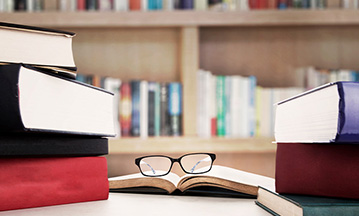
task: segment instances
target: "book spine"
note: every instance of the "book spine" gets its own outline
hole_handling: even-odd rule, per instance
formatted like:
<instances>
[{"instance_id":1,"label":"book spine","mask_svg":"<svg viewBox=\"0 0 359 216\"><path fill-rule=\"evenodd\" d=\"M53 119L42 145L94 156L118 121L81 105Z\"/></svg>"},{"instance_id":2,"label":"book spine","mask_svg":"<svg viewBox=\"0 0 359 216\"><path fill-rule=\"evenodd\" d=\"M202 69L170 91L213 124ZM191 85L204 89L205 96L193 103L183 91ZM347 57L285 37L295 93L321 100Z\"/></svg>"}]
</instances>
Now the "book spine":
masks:
<instances>
[{"instance_id":1,"label":"book spine","mask_svg":"<svg viewBox=\"0 0 359 216\"><path fill-rule=\"evenodd\" d=\"M86 10L91 11L96 11L98 8L98 1L96 0L86 0Z\"/></svg>"},{"instance_id":2,"label":"book spine","mask_svg":"<svg viewBox=\"0 0 359 216\"><path fill-rule=\"evenodd\" d=\"M155 83L155 113L154 111L155 115L154 119L155 121L155 136L160 136L161 126L161 110L160 105L161 107L160 96L160 87L159 83Z\"/></svg>"},{"instance_id":3,"label":"book spine","mask_svg":"<svg viewBox=\"0 0 359 216\"><path fill-rule=\"evenodd\" d=\"M225 102L225 127L226 137L230 137L232 135L231 132L232 131L231 126L232 119L231 106L232 101L231 100L231 87L232 89L231 82L231 76L225 76L225 88L224 92Z\"/></svg>"},{"instance_id":4,"label":"book spine","mask_svg":"<svg viewBox=\"0 0 359 216\"><path fill-rule=\"evenodd\" d=\"M34 10L34 0L26 0L26 7L27 5L26 10L28 12L33 12Z\"/></svg>"},{"instance_id":5,"label":"book spine","mask_svg":"<svg viewBox=\"0 0 359 216\"><path fill-rule=\"evenodd\" d=\"M181 9L193 9L194 7L194 3L193 1L195 0L180 0L181 6L180 5Z\"/></svg>"},{"instance_id":6,"label":"book spine","mask_svg":"<svg viewBox=\"0 0 359 216\"><path fill-rule=\"evenodd\" d=\"M131 105L132 105L131 96L131 87L129 83L124 83L121 85L120 92L121 96L120 105L120 118L121 132L121 136L126 136L124 137L130 136L131 132L131 114L132 110Z\"/></svg>"},{"instance_id":7,"label":"book spine","mask_svg":"<svg viewBox=\"0 0 359 216\"><path fill-rule=\"evenodd\" d=\"M225 116L226 104L224 92L225 90L225 77L223 76L217 76L216 86L217 110L217 136L225 136L226 132L225 123Z\"/></svg>"},{"instance_id":8,"label":"book spine","mask_svg":"<svg viewBox=\"0 0 359 216\"><path fill-rule=\"evenodd\" d=\"M234 137L240 137L240 124L241 120L240 111L241 104L240 97L240 76L233 76L231 80L231 95L230 93L231 99L231 105L230 103L231 109L231 135Z\"/></svg>"},{"instance_id":9,"label":"book spine","mask_svg":"<svg viewBox=\"0 0 359 216\"><path fill-rule=\"evenodd\" d=\"M103 88L113 93L114 93L113 101L114 99L113 106L113 110L114 122L115 126L116 134L115 138L119 138L121 135L121 129L119 120L120 100L120 92L121 80L107 77L108 78L102 79L104 83L103 84Z\"/></svg>"},{"instance_id":10,"label":"book spine","mask_svg":"<svg viewBox=\"0 0 359 216\"><path fill-rule=\"evenodd\" d=\"M301 4L302 6L302 8L310 8L310 0L302 0Z\"/></svg>"},{"instance_id":11,"label":"book spine","mask_svg":"<svg viewBox=\"0 0 359 216\"><path fill-rule=\"evenodd\" d=\"M208 1L204 0L194 0L194 9L196 10L203 11L208 10Z\"/></svg>"},{"instance_id":12,"label":"book spine","mask_svg":"<svg viewBox=\"0 0 359 216\"><path fill-rule=\"evenodd\" d=\"M182 87L180 83L170 83L168 88L169 92L169 98L168 103L170 122L170 134L174 136L180 136L182 131L181 129L182 105Z\"/></svg>"},{"instance_id":13,"label":"book spine","mask_svg":"<svg viewBox=\"0 0 359 216\"><path fill-rule=\"evenodd\" d=\"M256 77L254 76L249 76L249 114L248 112L249 120L249 136L253 136L252 137L255 135L256 127L256 120L255 116L256 112L256 104L255 106L256 98Z\"/></svg>"},{"instance_id":14,"label":"book spine","mask_svg":"<svg viewBox=\"0 0 359 216\"><path fill-rule=\"evenodd\" d=\"M300 194L318 196L338 197L355 199L359 199L359 187L357 183L357 176L359 176L357 165L359 162L359 145L341 144L334 145L318 144L284 143L278 143L276 157L276 192L281 193Z\"/></svg>"},{"instance_id":15,"label":"book spine","mask_svg":"<svg viewBox=\"0 0 359 216\"><path fill-rule=\"evenodd\" d=\"M15 0L15 10L18 11L25 11L27 7L26 2L27 4L26 0Z\"/></svg>"},{"instance_id":16,"label":"book spine","mask_svg":"<svg viewBox=\"0 0 359 216\"><path fill-rule=\"evenodd\" d=\"M109 186L107 176L107 165L106 158L102 157L67 157L63 158L14 158L16 159L4 158L0 159L0 167L1 171L0 182L0 188L2 195L0 198L0 210L10 210L46 206L101 200L106 200L108 197Z\"/></svg>"},{"instance_id":17,"label":"book spine","mask_svg":"<svg viewBox=\"0 0 359 216\"><path fill-rule=\"evenodd\" d=\"M205 104L204 103L204 96L203 98L204 90L204 71L200 69L197 73L197 115L197 126L196 124L197 134L198 136L203 137L204 135L204 116L203 112Z\"/></svg>"},{"instance_id":18,"label":"book spine","mask_svg":"<svg viewBox=\"0 0 359 216\"><path fill-rule=\"evenodd\" d=\"M236 6L237 10L244 11L248 11L250 8L249 4L249 0L237 0L237 2Z\"/></svg>"},{"instance_id":19,"label":"book spine","mask_svg":"<svg viewBox=\"0 0 359 216\"><path fill-rule=\"evenodd\" d=\"M77 0L77 9L78 11L82 11L86 10L86 0Z\"/></svg>"},{"instance_id":20,"label":"book spine","mask_svg":"<svg viewBox=\"0 0 359 216\"><path fill-rule=\"evenodd\" d=\"M277 0L268 0L268 8L271 9L276 9L278 4Z\"/></svg>"},{"instance_id":21,"label":"book spine","mask_svg":"<svg viewBox=\"0 0 359 216\"><path fill-rule=\"evenodd\" d=\"M129 4L130 10L141 10L141 0L129 0Z\"/></svg>"},{"instance_id":22,"label":"book spine","mask_svg":"<svg viewBox=\"0 0 359 216\"><path fill-rule=\"evenodd\" d=\"M140 136L140 81L131 81L131 88L132 106L131 125L131 135L134 136Z\"/></svg>"},{"instance_id":23,"label":"book spine","mask_svg":"<svg viewBox=\"0 0 359 216\"><path fill-rule=\"evenodd\" d=\"M141 4L140 2L141 6L141 10L143 11L147 11L149 9L148 6L148 0L141 0Z\"/></svg>"},{"instance_id":24,"label":"book spine","mask_svg":"<svg viewBox=\"0 0 359 216\"><path fill-rule=\"evenodd\" d=\"M211 136L216 136L217 134L217 111L216 92L216 80L217 80L216 76L212 75L211 74L210 89L210 116L211 132Z\"/></svg>"},{"instance_id":25,"label":"book spine","mask_svg":"<svg viewBox=\"0 0 359 216\"><path fill-rule=\"evenodd\" d=\"M163 83L161 83L160 86L160 106L161 114L160 118L161 126L160 125L161 129L160 135L163 136L168 136L169 134L169 129L168 110L168 93L167 84Z\"/></svg>"},{"instance_id":26,"label":"book spine","mask_svg":"<svg viewBox=\"0 0 359 216\"><path fill-rule=\"evenodd\" d=\"M262 136L261 131L262 131L261 126L262 128L261 122L263 118L261 110L262 104L262 87L258 86L257 85L255 92L255 135L259 137L261 137Z\"/></svg>"},{"instance_id":27,"label":"book spine","mask_svg":"<svg viewBox=\"0 0 359 216\"><path fill-rule=\"evenodd\" d=\"M157 87L156 83L152 82L151 82L149 83L148 84L148 135L150 136L154 136L155 134L155 118L156 112L155 107L156 87Z\"/></svg>"},{"instance_id":28,"label":"book spine","mask_svg":"<svg viewBox=\"0 0 359 216\"><path fill-rule=\"evenodd\" d=\"M146 81L141 81L140 86L140 135L143 139L144 138L148 136L148 82Z\"/></svg>"},{"instance_id":29,"label":"book spine","mask_svg":"<svg viewBox=\"0 0 359 216\"><path fill-rule=\"evenodd\" d=\"M113 4L112 0L98 0L98 9L101 11L108 11L112 10L113 7L112 2Z\"/></svg>"},{"instance_id":30,"label":"book spine","mask_svg":"<svg viewBox=\"0 0 359 216\"><path fill-rule=\"evenodd\" d=\"M278 0L278 9L287 9L288 7L288 0Z\"/></svg>"},{"instance_id":31,"label":"book spine","mask_svg":"<svg viewBox=\"0 0 359 216\"><path fill-rule=\"evenodd\" d=\"M129 9L129 4L128 0L114 0L113 5L114 11L128 11Z\"/></svg>"}]
</instances>

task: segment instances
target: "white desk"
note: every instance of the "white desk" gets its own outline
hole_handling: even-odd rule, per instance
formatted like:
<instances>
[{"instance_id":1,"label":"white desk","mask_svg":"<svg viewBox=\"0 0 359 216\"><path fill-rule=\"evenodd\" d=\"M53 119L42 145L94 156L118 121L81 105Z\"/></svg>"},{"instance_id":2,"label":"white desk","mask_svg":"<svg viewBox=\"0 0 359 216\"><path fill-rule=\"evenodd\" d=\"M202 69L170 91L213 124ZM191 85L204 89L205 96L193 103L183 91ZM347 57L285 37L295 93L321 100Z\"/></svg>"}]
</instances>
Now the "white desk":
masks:
<instances>
[{"instance_id":1,"label":"white desk","mask_svg":"<svg viewBox=\"0 0 359 216\"><path fill-rule=\"evenodd\" d=\"M141 215L145 216L149 215L190 216L190 215L199 216L203 215L208 216L212 215L219 216L225 215L226 216L234 215L253 216L268 216L269 214L254 203L255 199L220 198L208 197L180 196L130 194L118 193L110 193L109 200L62 205L27 209L0 212L0 216L4 215L9 216L78 216L110 216L114 215L121 216L131 215L129 216Z\"/></svg>"}]
</instances>

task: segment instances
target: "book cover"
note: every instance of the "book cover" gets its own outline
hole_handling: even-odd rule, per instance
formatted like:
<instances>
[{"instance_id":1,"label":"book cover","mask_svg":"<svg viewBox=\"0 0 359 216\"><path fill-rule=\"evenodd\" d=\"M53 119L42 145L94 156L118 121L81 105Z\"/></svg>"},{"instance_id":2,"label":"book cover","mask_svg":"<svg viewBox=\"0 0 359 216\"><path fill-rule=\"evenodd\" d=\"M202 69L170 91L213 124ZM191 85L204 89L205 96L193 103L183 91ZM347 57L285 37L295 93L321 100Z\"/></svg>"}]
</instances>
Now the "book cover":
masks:
<instances>
[{"instance_id":1,"label":"book cover","mask_svg":"<svg viewBox=\"0 0 359 216\"><path fill-rule=\"evenodd\" d=\"M225 136L226 132L226 131L225 124L226 126L225 119L226 104L225 97L224 93L225 91L225 77L223 76L217 76L216 87L216 99L217 106L216 104L217 110L217 135L220 136Z\"/></svg>"},{"instance_id":2,"label":"book cover","mask_svg":"<svg viewBox=\"0 0 359 216\"><path fill-rule=\"evenodd\" d=\"M0 133L0 157L55 157L59 156L63 157L84 156L91 156L104 155L108 154L108 140L105 138L86 136L66 135L42 134L34 133L36 134L26 133L22 134L16 133Z\"/></svg>"},{"instance_id":3,"label":"book cover","mask_svg":"<svg viewBox=\"0 0 359 216\"><path fill-rule=\"evenodd\" d=\"M44 133L69 134L75 134L99 136L115 136L115 131L113 119L113 94L102 89L91 86L74 80L59 76L51 72L41 71L35 68L18 64L0 65L0 97L1 101L8 101L5 103L0 103L0 127L1 131Z\"/></svg>"},{"instance_id":4,"label":"book cover","mask_svg":"<svg viewBox=\"0 0 359 216\"><path fill-rule=\"evenodd\" d=\"M162 136L166 136L170 135L169 117L168 110L168 88L166 83L161 83L160 86L160 124L161 129L160 134Z\"/></svg>"},{"instance_id":5,"label":"book cover","mask_svg":"<svg viewBox=\"0 0 359 216\"><path fill-rule=\"evenodd\" d=\"M168 105L168 109L170 124L170 135L175 136L180 136L182 133L182 122L181 124L182 116L182 85L179 83L170 83L168 87L169 95Z\"/></svg>"},{"instance_id":6,"label":"book cover","mask_svg":"<svg viewBox=\"0 0 359 216\"><path fill-rule=\"evenodd\" d=\"M131 135L134 136L140 136L140 81L131 81L131 97L132 101L131 109L132 107L131 120Z\"/></svg>"},{"instance_id":7,"label":"book cover","mask_svg":"<svg viewBox=\"0 0 359 216\"><path fill-rule=\"evenodd\" d=\"M256 204L268 212L275 216L280 215L289 215L308 216L329 215L333 215L350 216L359 214L359 200L348 199L330 198L325 197L309 196L300 195L282 194L275 193L274 191L260 186L258 190L258 196Z\"/></svg>"},{"instance_id":8,"label":"book cover","mask_svg":"<svg viewBox=\"0 0 359 216\"><path fill-rule=\"evenodd\" d=\"M108 197L109 186L107 176L107 165L106 158L102 157L64 157L60 158L0 158L0 168L1 172L0 179L0 188L1 192L0 201L0 211L37 207L100 200L106 200Z\"/></svg>"},{"instance_id":9,"label":"book cover","mask_svg":"<svg viewBox=\"0 0 359 216\"><path fill-rule=\"evenodd\" d=\"M300 194L309 195L359 199L359 188L357 181L359 174L356 168L359 161L358 155L359 151L359 145L355 144L345 144L341 143L333 144L314 144L292 143L278 143L277 147L276 164L276 191L280 193Z\"/></svg>"},{"instance_id":10,"label":"book cover","mask_svg":"<svg viewBox=\"0 0 359 216\"><path fill-rule=\"evenodd\" d=\"M327 84L300 94L278 103L276 111L275 130L275 137L277 142L304 142L308 143L351 142L357 142L359 139L359 127L357 123L359 120L359 115L356 114L359 109L359 104L356 99L356 96L359 92L359 83L353 82L336 82Z\"/></svg>"},{"instance_id":11,"label":"book cover","mask_svg":"<svg viewBox=\"0 0 359 216\"><path fill-rule=\"evenodd\" d=\"M148 135L150 136L154 136L155 134L155 117L156 113L155 106L156 88L157 86L155 82L149 82L148 85Z\"/></svg>"},{"instance_id":12,"label":"book cover","mask_svg":"<svg viewBox=\"0 0 359 216\"><path fill-rule=\"evenodd\" d=\"M121 136L123 136L127 137L131 135L131 131L132 109L131 88L130 83L125 82L127 83L122 83L120 90L121 99L120 100L120 120Z\"/></svg>"}]
</instances>

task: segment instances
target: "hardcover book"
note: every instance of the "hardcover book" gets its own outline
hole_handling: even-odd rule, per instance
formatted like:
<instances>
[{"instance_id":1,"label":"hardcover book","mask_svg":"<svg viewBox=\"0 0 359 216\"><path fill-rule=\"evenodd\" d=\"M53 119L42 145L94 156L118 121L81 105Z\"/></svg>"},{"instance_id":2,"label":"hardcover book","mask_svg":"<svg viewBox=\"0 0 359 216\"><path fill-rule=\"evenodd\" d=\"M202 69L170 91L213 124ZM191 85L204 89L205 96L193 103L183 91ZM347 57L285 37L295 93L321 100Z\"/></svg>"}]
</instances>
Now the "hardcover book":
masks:
<instances>
[{"instance_id":1,"label":"hardcover book","mask_svg":"<svg viewBox=\"0 0 359 216\"><path fill-rule=\"evenodd\" d=\"M280 194L276 193L269 189L259 187L257 200L256 204L261 207L268 212L275 216L282 215L310 216L333 215L348 216L359 215L359 200L348 199L330 198L326 197L306 196L300 195Z\"/></svg>"},{"instance_id":2,"label":"hardcover book","mask_svg":"<svg viewBox=\"0 0 359 216\"><path fill-rule=\"evenodd\" d=\"M242 197L253 198L257 197L258 185L261 185L265 187L274 188L274 179L267 177L246 172L223 166L214 165L209 172L202 174L188 174L181 177L173 173L160 177L148 177L144 176L140 173L123 176L109 178L110 192L121 192L144 193L173 194L217 196Z\"/></svg>"},{"instance_id":3,"label":"hardcover book","mask_svg":"<svg viewBox=\"0 0 359 216\"><path fill-rule=\"evenodd\" d=\"M108 197L109 186L107 176L107 165L106 158L102 157L65 157L61 158L0 158L0 168L1 172L0 179L0 189L1 193L0 200L0 211L36 207L74 203L101 200L106 200Z\"/></svg>"},{"instance_id":4,"label":"hardcover book","mask_svg":"<svg viewBox=\"0 0 359 216\"><path fill-rule=\"evenodd\" d=\"M359 164L359 145L355 144L347 144L343 143L333 144L313 144L291 143L278 143L277 147L276 162L276 191L279 193L298 194L346 198L359 199L359 188L358 183L359 173L356 166Z\"/></svg>"},{"instance_id":5,"label":"hardcover book","mask_svg":"<svg viewBox=\"0 0 359 216\"><path fill-rule=\"evenodd\" d=\"M74 33L36 27L0 22L0 50L6 50L6 52L0 52L0 64L11 63L19 63L30 64L38 67L50 69L56 72L59 72L63 75L75 78L76 74L76 67L74 61L72 49L72 39L75 35Z\"/></svg>"},{"instance_id":6,"label":"hardcover book","mask_svg":"<svg viewBox=\"0 0 359 216\"><path fill-rule=\"evenodd\" d=\"M54 157L59 156L63 157L84 156L95 156L108 154L108 140L109 139L89 136L67 135L59 134L61 135L47 134L25 133L21 134L17 133L0 133L0 157Z\"/></svg>"},{"instance_id":7,"label":"hardcover book","mask_svg":"<svg viewBox=\"0 0 359 216\"><path fill-rule=\"evenodd\" d=\"M359 138L359 114L358 116L359 104L357 98L359 91L359 83L355 82L336 82L327 84L300 94L278 103L277 105L275 123L275 138L277 142L285 143L289 142L298 143L309 143L358 142Z\"/></svg>"},{"instance_id":8,"label":"hardcover book","mask_svg":"<svg viewBox=\"0 0 359 216\"><path fill-rule=\"evenodd\" d=\"M113 94L102 89L98 88L70 79L52 73L48 73L29 67L17 64L11 65L0 65L0 100L3 101L0 105L0 130L4 131L23 132L42 132L62 134L77 134L99 136L114 136L115 132L113 120Z\"/></svg>"}]
</instances>

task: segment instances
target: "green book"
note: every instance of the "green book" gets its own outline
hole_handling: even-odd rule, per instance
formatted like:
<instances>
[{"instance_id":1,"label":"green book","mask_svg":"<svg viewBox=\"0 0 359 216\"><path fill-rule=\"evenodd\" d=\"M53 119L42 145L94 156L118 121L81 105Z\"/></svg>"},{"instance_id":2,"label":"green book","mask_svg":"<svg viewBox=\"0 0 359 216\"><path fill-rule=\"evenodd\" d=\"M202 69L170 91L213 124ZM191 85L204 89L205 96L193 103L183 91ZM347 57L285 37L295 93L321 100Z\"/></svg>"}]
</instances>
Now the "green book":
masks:
<instances>
[{"instance_id":1,"label":"green book","mask_svg":"<svg viewBox=\"0 0 359 216\"><path fill-rule=\"evenodd\" d=\"M336 215L345 216L352 216L359 215L359 200L349 199L335 198L312 196L281 194L276 193L260 186L258 190L258 195L257 199L256 204L273 215L279 216L277 215L316 216L332 216Z\"/></svg>"},{"instance_id":2,"label":"green book","mask_svg":"<svg viewBox=\"0 0 359 216\"><path fill-rule=\"evenodd\" d=\"M226 134L226 129L225 127L226 123L225 118L226 112L226 108L225 87L225 76L217 76L216 85L216 94L217 114L217 136L225 136Z\"/></svg>"}]
</instances>

